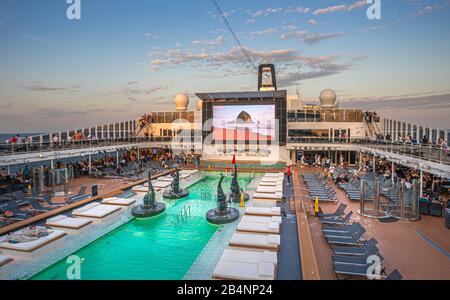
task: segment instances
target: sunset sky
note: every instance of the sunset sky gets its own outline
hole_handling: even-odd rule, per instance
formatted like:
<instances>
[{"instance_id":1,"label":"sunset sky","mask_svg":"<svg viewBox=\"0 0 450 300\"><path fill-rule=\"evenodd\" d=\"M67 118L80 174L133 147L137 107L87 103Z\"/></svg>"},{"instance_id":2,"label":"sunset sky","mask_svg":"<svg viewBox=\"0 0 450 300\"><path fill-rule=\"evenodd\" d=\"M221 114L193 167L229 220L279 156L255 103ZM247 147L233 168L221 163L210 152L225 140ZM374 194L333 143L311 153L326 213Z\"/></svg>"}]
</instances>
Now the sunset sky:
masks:
<instances>
[{"instance_id":1,"label":"sunset sky","mask_svg":"<svg viewBox=\"0 0 450 300\"><path fill-rule=\"evenodd\" d=\"M0 0L0 132L41 132L61 130L137 118L145 112L174 110L173 96L181 92L190 94L192 107L197 100L193 93L257 90L257 75L242 54L210 0L175 1L132 0L81 0L81 20L68 20L66 16L67 0ZM276 66L279 86L294 94L298 83L304 101L316 101L321 90L331 88L336 90L342 106L375 110L386 116L440 128L450 128L450 0L382 0L382 20L369 20L366 15L367 5L365 0L218 0L229 21L256 64L263 62L267 56Z\"/></svg>"}]
</instances>

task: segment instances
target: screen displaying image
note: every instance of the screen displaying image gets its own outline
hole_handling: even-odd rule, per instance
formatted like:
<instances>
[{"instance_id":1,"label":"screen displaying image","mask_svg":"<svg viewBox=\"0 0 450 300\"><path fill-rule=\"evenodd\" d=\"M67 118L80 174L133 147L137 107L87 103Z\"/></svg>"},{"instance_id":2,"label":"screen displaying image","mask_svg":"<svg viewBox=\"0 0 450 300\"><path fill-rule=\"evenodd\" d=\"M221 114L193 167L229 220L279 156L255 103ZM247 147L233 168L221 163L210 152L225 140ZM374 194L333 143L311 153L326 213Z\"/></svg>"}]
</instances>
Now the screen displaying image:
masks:
<instances>
[{"instance_id":1,"label":"screen displaying image","mask_svg":"<svg viewBox=\"0 0 450 300\"><path fill-rule=\"evenodd\" d=\"M269 141L273 141L275 138L275 105L232 105L228 106L213 106L213 134L214 140L222 140Z\"/></svg>"}]
</instances>

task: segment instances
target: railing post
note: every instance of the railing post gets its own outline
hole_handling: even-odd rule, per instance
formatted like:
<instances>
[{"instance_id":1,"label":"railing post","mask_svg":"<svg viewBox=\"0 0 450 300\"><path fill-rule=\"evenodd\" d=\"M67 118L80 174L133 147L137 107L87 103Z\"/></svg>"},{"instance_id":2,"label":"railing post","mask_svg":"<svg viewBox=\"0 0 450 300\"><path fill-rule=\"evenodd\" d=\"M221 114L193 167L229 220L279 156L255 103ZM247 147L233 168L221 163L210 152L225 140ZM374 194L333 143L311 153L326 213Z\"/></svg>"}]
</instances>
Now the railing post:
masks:
<instances>
[{"instance_id":1,"label":"railing post","mask_svg":"<svg viewBox=\"0 0 450 300\"><path fill-rule=\"evenodd\" d=\"M375 188L374 200L375 202L374 204L376 212L376 217L379 218L380 216L379 212L380 210L380 205L379 201L380 193L380 182L378 177L376 177L375 180L374 188Z\"/></svg>"},{"instance_id":2,"label":"railing post","mask_svg":"<svg viewBox=\"0 0 450 300\"><path fill-rule=\"evenodd\" d=\"M366 180L362 179L360 181L360 214L363 215L364 215L365 209L365 181Z\"/></svg>"},{"instance_id":3,"label":"railing post","mask_svg":"<svg viewBox=\"0 0 450 300\"><path fill-rule=\"evenodd\" d=\"M414 180L413 181L413 193L412 204L412 208L413 214L415 219L419 218L419 209L418 184L417 179L416 179Z\"/></svg>"}]
</instances>

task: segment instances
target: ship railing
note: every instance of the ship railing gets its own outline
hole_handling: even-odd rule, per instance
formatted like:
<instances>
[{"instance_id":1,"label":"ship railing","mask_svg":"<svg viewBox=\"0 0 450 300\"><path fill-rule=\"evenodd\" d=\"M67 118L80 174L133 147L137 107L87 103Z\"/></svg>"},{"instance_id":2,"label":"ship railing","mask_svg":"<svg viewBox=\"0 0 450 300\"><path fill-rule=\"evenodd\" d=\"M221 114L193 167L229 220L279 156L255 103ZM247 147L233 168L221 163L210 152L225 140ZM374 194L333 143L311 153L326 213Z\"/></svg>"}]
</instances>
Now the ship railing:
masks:
<instances>
[{"instance_id":1,"label":"ship railing","mask_svg":"<svg viewBox=\"0 0 450 300\"><path fill-rule=\"evenodd\" d=\"M426 160L443 164L450 164L450 149L447 147L434 144L422 144L415 142L399 142L384 140L375 140L360 138L340 138L318 137L288 137L288 143L311 144L339 144L356 145L379 150L408 157Z\"/></svg>"},{"instance_id":2,"label":"ship railing","mask_svg":"<svg viewBox=\"0 0 450 300\"><path fill-rule=\"evenodd\" d=\"M126 138L96 139L90 139L67 141L62 141L54 142L50 141L34 142L8 143L0 143L0 156L5 156L21 154L36 153L84 149L97 148L122 145L143 143L162 142L172 142L173 138L171 137L130 137Z\"/></svg>"}]
</instances>

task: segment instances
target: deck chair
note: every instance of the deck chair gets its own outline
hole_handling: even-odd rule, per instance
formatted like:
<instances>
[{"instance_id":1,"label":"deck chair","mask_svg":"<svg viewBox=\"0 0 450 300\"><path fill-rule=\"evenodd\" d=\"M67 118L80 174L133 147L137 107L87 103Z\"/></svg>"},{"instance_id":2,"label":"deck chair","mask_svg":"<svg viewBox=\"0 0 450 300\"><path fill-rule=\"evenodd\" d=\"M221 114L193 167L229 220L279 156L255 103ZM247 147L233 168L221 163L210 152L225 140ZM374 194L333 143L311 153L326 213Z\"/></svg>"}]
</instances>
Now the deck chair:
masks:
<instances>
[{"instance_id":1,"label":"deck chair","mask_svg":"<svg viewBox=\"0 0 450 300\"><path fill-rule=\"evenodd\" d=\"M377 248L373 248L363 256L354 256L336 255L332 257L333 261L334 264L338 264L357 265L363 265L361 266L367 265L368 259L369 257L373 255L377 255L380 259L381 262L385 259L379 254L379 252Z\"/></svg>"},{"instance_id":2,"label":"deck chair","mask_svg":"<svg viewBox=\"0 0 450 300\"><path fill-rule=\"evenodd\" d=\"M80 201L85 199L89 197L90 196L86 193L87 187L88 186L80 186L80 190L79 191L76 195L69 197L69 198L68 202L71 203Z\"/></svg>"},{"instance_id":3,"label":"deck chair","mask_svg":"<svg viewBox=\"0 0 450 300\"><path fill-rule=\"evenodd\" d=\"M336 274L341 275L356 276L367 277L369 269L369 268L373 266L371 264L361 265L341 264L337 264L333 263L334 271L335 269ZM385 272L384 271L384 266L381 266L381 273Z\"/></svg>"},{"instance_id":4,"label":"deck chair","mask_svg":"<svg viewBox=\"0 0 450 300\"><path fill-rule=\"evenodd\" d=\"M17 200L21 200L26 198L27 197L23 192L22 190L18 190L20 191L16 191L14 192L14 196Z\"/></svg>"},{"instance_id":5,"label":"deck chair","mask_svg":"<svg viewBox=\"0 0 450 300\"><path fill-rule=\"evenodd\" d=\"M385 280L395 280L399 281L403 279L403 277L400 272L396 269L394 271L385 278Z\"/></svg>"},{"instance_id":6,"label":"deck chair","mask_svg":"<svg viewBox=\"0 0 450 300\"><path fill-rule=\"evenodd\" d=\"M336 245L342 245L351 246L358 245L362 244L363 240L363 236L366 232L365 228L361 228L358 232L351 237L332 237L326 238L329 244Z\"/></svg>"},{"instance_id":7,"label":"deck chair","mask_svg":"<svg viewBox=\"0 0 450 300\"><path fill-rule=\"evenodd\" d=\"M325 233L340 232L348 232L352 227L356 226L357 222L355 222L350 225L349 225L338 227L332 225L326 226L327 225L322 226L322 231L325 235Z\"/></svg>"},{"instance_id":8,"label":"deck chair","mask_svg":"<svg viewBox=\"0 0 450 300\"><path fill-rule=\"evenodd\" d=\"M347 206L348 205L341 203L334 213L330 213L324 214L321 208L319 206L319 212L318 217L320 218L335 217L339 217L343 215Z\"/></svg>"},{"instance_id":9,"label":"deck chair","mask_svg":"<svg viewBox=\"0 0 450 300\"><path fill-rule=\"evenodd\" d=\"M362 231L363 227L358 223L354 223L354 225L351 225L349 231L339 232L324 232L325 239L326 238L335 237L350 238Z\"/></svg>"},{"instance_id":10,"label":"deck chair","mask_svg":"<svg viewBox=\"0 0 450 300\"><path fill-rule=\"evenodd\" d=\"M50 211L54 209L52 208L43 206L40 202L39 204L39 199L33 198L27 198L26 201L34 210L43 211Z\"/></svg>"},{"instance_id":11,"label":"deck chair","mask_svg":"<svg viewBox=\"0 0 450 300\"><path fill-rule=\"evenodd\" d=\"M331 246L334 255L358 256L363 256L367 254L369 252L373 250L374 251L379 249L375 246L379 243L376 239L373 238L368 241L367 241L362 245L357 246L353 247Z\"/></svg>"},{"instance_id":12,"label":"deck chair","mask_svg":"<svg viewBox=\"0 0 450 300\"><path fill-rule=\"evenodd\" d=\"M344 218L337 218L339 219L331 218L325 218L320 221L324 224L333 225L348 225L349 222L352 215L353 215L353 211L349 212Z\"/></svg>"}]
</instances>

